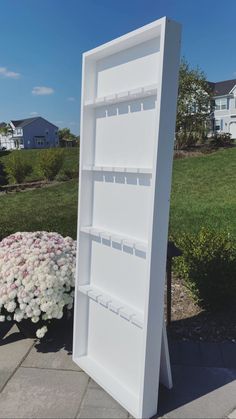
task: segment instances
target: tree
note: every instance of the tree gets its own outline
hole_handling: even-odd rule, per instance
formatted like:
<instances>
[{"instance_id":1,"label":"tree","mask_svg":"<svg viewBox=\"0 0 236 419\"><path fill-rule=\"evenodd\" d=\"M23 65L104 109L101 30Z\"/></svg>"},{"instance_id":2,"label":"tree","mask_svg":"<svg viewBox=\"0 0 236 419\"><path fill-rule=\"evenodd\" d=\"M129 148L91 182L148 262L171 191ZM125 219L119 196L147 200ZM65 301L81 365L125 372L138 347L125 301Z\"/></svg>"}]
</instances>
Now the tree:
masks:
<instances>
[{"instance_id":1,"label":"tree","mask_svg":"<svg viewBox=\"0 0 236 419\"><path fill-rule=\"evenodd\" d=\"M209 84L203 71L198 68L191 68L187 61L183 58L180 65L179 78L179 85L177 109L176 132L176 148L184 148L190 146L195 145L197 141L201 141L206 138L209 124L209 118L211 111L212 90L210 84Z\"/></svg>"},{"instance_id":2,"label":"tree","mask_svg":"<svg viewBox=\"0 0 236 419\"><path fill-rule=\"evenodd\" d=\"M75 145L77 138L73 133L72 134L69 128L63 128L59 130L58 133L60 144L63 148L64 147Z\"/></svg>"},{"instance_id":3,"label":"tree","mask_svg":"<svg viewBox=\"0 0 236 419\"><path fill-rule=\"evenodd\" d=\"M10 125L10 124L5 123L1 123L0 126L0 133L4 135L12 134L12 129Z\"/></svg>"}]
</instances>

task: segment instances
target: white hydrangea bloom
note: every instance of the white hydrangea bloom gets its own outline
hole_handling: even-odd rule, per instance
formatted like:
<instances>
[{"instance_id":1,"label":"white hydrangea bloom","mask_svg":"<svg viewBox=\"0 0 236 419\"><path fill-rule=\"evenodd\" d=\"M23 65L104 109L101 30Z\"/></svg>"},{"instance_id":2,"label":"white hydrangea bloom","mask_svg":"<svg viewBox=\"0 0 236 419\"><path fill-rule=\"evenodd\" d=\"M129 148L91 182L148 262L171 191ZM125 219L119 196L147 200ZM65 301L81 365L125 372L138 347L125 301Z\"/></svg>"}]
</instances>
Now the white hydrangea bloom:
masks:
<instances>
[{"instance_id":1,"label":"white hydrangea bloom","mask_svg":"<svg viewBox=\"0 0 236 419\"><path fill-rule=\"evenodd\" d=\"M10 313L14 312L14 311L16 307L16 303L14 301L10 301L6 304L5 305L6 310Z\"/></svg>"},{"instance_id":2,"label":"white hydrangea bloom","mask_svg":"<svg viewBox=\"0 0 236 419\"><path fill-rule=\"evenodd\" d=\"M64 306L71 310L73 304L75 273L76 241L68 237L64 238L58 233L43 232L32 232L16 233L4 239L0 243L0 317L1 321L5 321L5 310L9 313L13 313L13 319L18 322L28 318L37 323L40 319L46 321L53 318L62 318ZM45 328L41 328L38 332L38 337L46 333Z\"/></svg>"},{"instance_id":3,"label":"white hydrangea bloom","mask_svg":"<svg viewBox=\"0 0 236 419\"><path fill-rule=\"evenodd\" d=\"M43 326L43 327L39 329L36 331L36 335L39 339L44 337L47 331L48 330L46 326Z\"/></svg>"}]
</instances>

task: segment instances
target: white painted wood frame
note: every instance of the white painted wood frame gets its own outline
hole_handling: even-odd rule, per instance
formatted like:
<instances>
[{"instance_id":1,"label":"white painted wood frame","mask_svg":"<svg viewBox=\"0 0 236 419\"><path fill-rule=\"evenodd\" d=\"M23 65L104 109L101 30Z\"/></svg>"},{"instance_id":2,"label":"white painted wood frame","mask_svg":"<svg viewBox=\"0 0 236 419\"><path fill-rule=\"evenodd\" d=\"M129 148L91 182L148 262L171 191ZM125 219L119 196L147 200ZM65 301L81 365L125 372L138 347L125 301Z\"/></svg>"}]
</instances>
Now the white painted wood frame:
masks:
<instances>
[{"instance_id":1,"label":"white painted wood frame","mask_svg":"<svg viewBox=\"0 0 236 419\"><path fill-rule=\"evenodd\" d=\"M165 268L166 264L169 209L176 110L180 45L180 25L165 17L83 54L81 121L81 140L78 233L78 251L76 279L73 352L73 360L126 409L134 416L146 418L153 416L157 410L160 369L160 359L162 359L162 376L168 385L171 381L166 335L163 326ZM162 333L166 350L161 351Z\"/></svg>"}]
</instances>

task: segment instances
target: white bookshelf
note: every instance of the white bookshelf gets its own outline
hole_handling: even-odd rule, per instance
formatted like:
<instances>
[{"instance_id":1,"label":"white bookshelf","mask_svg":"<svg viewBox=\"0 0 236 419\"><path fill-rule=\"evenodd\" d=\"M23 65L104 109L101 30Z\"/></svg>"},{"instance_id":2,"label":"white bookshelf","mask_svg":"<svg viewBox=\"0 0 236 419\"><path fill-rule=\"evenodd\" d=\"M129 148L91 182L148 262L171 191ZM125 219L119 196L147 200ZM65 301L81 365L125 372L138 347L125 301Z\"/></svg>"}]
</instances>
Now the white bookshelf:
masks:
<instances>
[{"instance_id":1,"label":"white bookshelf","mask_svg":"<svg viewBox=\"0 0 236 419\"><path fill-rule=\"evenodd\" d=\"M170 188L176 108L178 69L180 40L180 28L178 24L163 18L84 54L83 59L81 111L81 137L78 233L78 255L76 273L73 355L74 361L135 417L151 417L156 413L158 397L158 378L161 374L162 380L171 386L171 378L167 340L163 328L164 292ZM160 373L160 357L162 364Z\"/></svg>"}]
</instances>

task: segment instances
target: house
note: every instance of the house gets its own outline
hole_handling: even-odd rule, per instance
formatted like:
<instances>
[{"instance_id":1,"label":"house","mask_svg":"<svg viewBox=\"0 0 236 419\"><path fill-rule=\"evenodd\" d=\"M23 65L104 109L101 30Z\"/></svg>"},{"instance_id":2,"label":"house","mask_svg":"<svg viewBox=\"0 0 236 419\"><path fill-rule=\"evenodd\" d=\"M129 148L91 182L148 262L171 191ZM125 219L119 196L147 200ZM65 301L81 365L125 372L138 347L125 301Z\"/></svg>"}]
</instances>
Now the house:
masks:
<instances>
[{"instance_id":1,"label":"house","mask_svg":"<svg viewBox=\"0 0 236 419\"><path fill-rule=\"evenodd\" d=\"M53 124L45 119L41 117L36 117L20 120L12 120L9 125L9 133L0 135L0 144L1 148L12 149L21 149L46 148L57 147L59 144L58 127Z\"/></svg>"},{"instance_id":2,"label":"house","mask_svg":"<svg viewBox=\"0 0 236 419\"><path fill-rule=\"evenodd\" d=\"M8 129L8 124L4 122L1 122L0 125L0 150L4 149L8 149L9 138L12 136L7 133Z\"/></svg>"},{"instance_id":3,"label":"house","mask_svg":"<svg viewBox=\"0 0 236 419\"><path fill-rule=\"evenodd\" d=\"M236 139L236 79L231 79L233 80L228 80L214 83L210 82L210 86L212 87L213 91L214 107L214 111L212 115L213 131L220 133L231 133L231 138Z\"/></svg>"}]
</instances>

